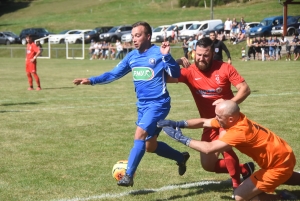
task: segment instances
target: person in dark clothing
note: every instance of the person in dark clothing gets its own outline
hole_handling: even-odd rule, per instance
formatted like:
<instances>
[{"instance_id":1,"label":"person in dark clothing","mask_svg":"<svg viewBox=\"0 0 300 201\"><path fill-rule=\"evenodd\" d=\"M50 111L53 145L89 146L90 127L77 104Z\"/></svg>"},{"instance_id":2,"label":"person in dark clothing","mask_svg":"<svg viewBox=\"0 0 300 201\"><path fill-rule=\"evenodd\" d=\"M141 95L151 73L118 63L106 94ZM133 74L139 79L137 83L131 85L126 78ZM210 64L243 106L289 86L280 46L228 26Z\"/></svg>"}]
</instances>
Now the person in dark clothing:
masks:
<instances>
[{"instance_id":1,"label":"person in dark clothing","mask_svg":"<svg viewBox=\"0 0 300 201\"><path fill-rule=\"evenodd\" d=\"M211 31L209 35L210 39L213 41L214 55L213 60L223 61L223 57L222 52L224 50L228 58L228 64L229 64L233 63L231 62L231 58L230 53L225 44L221 41L217 39L216 38L216 33L213 31Z\"/></svg>"}]
</instances>

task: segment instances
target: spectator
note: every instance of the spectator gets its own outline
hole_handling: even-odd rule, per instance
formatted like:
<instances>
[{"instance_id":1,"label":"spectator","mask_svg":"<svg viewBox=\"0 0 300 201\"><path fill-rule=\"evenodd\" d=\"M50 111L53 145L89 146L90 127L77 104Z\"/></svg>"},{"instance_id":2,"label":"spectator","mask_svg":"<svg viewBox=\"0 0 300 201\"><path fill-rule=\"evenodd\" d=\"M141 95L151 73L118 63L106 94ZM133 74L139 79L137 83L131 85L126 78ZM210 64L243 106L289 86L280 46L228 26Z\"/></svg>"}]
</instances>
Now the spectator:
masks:
<instances>
[{"instance_id":1,"label":"spectator","mask_svg":"<svg viewBox=\"0 0 300 201\"><path fill-rule=\"evenodd\" d=\"M217 39L216 40L216 35L214 31L211 31L209 35L210 39L213 41L214 55L213 59L215 60L222 61L223 61L222 51L224 50L227 55L228 59L228 64L229 64L233 63L231 62L231 58L230 53L225 44L221 41Z\"/></svg>"},{"instance_id":2,"label":"spectator","mask_svg":"<svg viewBox=\"0 0 300 201\"><path fill-rule=\"evenodd\" d=\"M274 60L275 60L275 43L273 38L272 37L271 35L268 41L269 51L269 59L268 59L270 62L271 58Z\"/></svg>"},{"instance_id":3,"label":"spectator","mask_svg":"<svg viewBox=\"0 0 300 201\"><path fill-rule=\"evenodd\" d=\"M108 45L109 44L105 41L104 40L101 48L102 50L102 54L100 58L100 59L104 59L103 60L107 59Z\"/></svg>"},{"instance_id":4,"label":"spectator","mask_svg":"<svg viewBox=\"0 0 300 201\"><path fill-rule=\"evenodd\" d=\"M175 32L174 40L175 45L178 41L179 33L179 30L177 24L174 28L174 34Z\"/></svg>"},{"instance_id":5,"label":"spectator","mask_svg":"<svg viewBox=\"0 0 300 201\"><path fill-rule=\"evenodd\" d=\"M266 61L267 58L269 58L269 51L268 40L264 37L266 36L263 36L261 42L262 61Z\"/></svg>"},{"instance_id":6,"label":"spectator","mask_svg":"<svg viewBox=\"0 0 300 201\"><path fill-rule=\"evenodd\" d=\"M242 47L241 53L242 55L241 60L244 61L245 61L246 52L244 47ZM247 61L247 60L246 59L246 61Z\"/></svg>"},{"instance_id":7,"label":"spectator","mask_svg":"<svg viewBox=\"0 0 300 201\"><path fill-rule=\"evenodd\" d=\"M274 50L276 61L278 60L281 60L281 47L280 40L276 37L278 36L274 36L274 43L275 47L274 45L275 49L275 52Z\"/></svg>"},{"instance_id":8,"label":"spectator","mask_svg":"<svg viewBox=\"0 0 300 201\"><path fill-rule=\"evenodd\" d=\"M241 19L238 25L239 30L245 30L246 28L246 23L243 17L241 17Z\"/></svg>"},{"instance_id":9,"label":"spectator","mask_svg":"<svg viewBox=\"0 0 300 201\"><path fill-rule=\"evenodd\" d=\"M251 54L253 55L253 59L255 60L256 53L255 52L255 45L256 37L253 39L249 37L247 37L248 54L248 56L247 60L250 60Z\"/></svg>"},{"instance_id":10,"label":"spectator","mask_svg":"<svg viewBox=\"0 0 300 201\"><path fill-rule=\"evenodd\" d=\"M94 40L91 40L90 46L89 49L90 60L92 60L93 59L93 55L95 50L95 44Z\"/></svg>"},{"instance_id":11,"label":"spectator","mask_svg":"<svg viewBox=\"0 0 300 201\"><path fill-rule=\"evenodd\" d=\"M217 33L217 39L221 41L224 41L226 39L225 35L223 31L219 32L221 33Z\"/></svg>"},{"instance_id":12,"label":"spectator","mask_svg":"<svg viewBox=\"0 0 300 201\"><path fill-rule=\"evenodd\" d=\"M36 44L37 48L38 46L40 50L40 54L37 56L42 56L43 48L39 40L38 42L37 40Z\"/></svg>"},{"instance_id":13,"label":"spectator","mask_svg":"<svg viewBox=\"0 0 300 201\"><path fill-rule=\"evenodd\" d=\"M123 59L123 47L122 43L118 40L116 40L116 51L117 49L116 57L114 58L119 59Z\"/></svg>"},{"instance_id":14,"label":"spectator","mask_svg":"<svg viewBox=\"0 0 300 201\"><path fill-rule=\"evenodd\" d=\"M254 42L254 46L255 52L257 59L258 60L263 58L262 53L263 55L262 50L262 46L261 48L262 42L261 37L258 37ZM258 57L261 56L261 58Z\"/></svg>"},{"instance_id":15,"label":"spectator","mask_svg":"<svg viewBox=\"0 0 300 201\"><path fill-rule=\"evenodd\" d=\"M232 26L231 31L233 34L238 34L239 30L238 29L238 21L237 23L236 18L233 18L232 22Z\"/></svg>"},{"instance_id":16,"label":"spectator","mask_svg":"<svg viewBox=\"0 0 300 201\"><path fill-rule=\"evenodd\" d=\"M194 38L190 37L187 43L188 43L188 58L189 60L192 59L192 55L194 47L193 39Z\"/></svg>"},{"instance_id":17,"label":"spectator","mask_svg":"<svg viewBox=\"0 0 300 201\"><path fill-rule=\"evenodd\" d=\"M94 45L94 49L93 58L91 59L99 59L101 54L102 48L101 50L102 44L101 42L96 42Z\"/></svg>"},{"instance_id":18,"label":"spectator","mask_svg":"<svg viewBox=\"0 0 300 201\"><path fill-rule=\"evenodd\" d=\"M298 34L294 34L294 37L292 41L292 45L294 45L294 61L295 61L299 58L300 50L300 41L298 37Z\"/></svg>"},{"instance_id":19,"label":"spectator","mask_svg":"<svg viewBox=\"0 0 300 201\"><path fill-rule=\"evenodd\" d=\"M115 60L116 49L114 45L111 43L109 46L110 58L113 60Z\"/></svg>"},{"instance_id":20,"label":"spectator","mask_svg":"<svg viewBox=\"0 0 300 201\"><path fill-rule=\"evenodd\" d=\"M230 38L230 43L234 43L237 39L237 34L232 32L231 31Z\"/></svg>"},{"instance_id":21,"label":"spectator","mask_svg":"<svg viewBox=\"0 0 300 201\"><path fill-rule=\"evenodd\" d=\"M230 35L232 27L232 20L231 22L230 18L226 18L228 19L224 22L224 26L225 36L228 40L230 37Z\"/></svg>"},{"instance_id":22,"label":"spectator","mask_svg":"<svg viewBox=\"0 0 300 201\"><path fill-rule=\"evenodd\" d=\"M286 45L286 61L290 61L291 57L291 46L289 40L283 35L282 35L280 40L280 44L282 45Z\"/></svg>"},{"instance_id":23,"label":"spectator","mask_svg":"<svg viewBox=\"0 0 300 201\"><path fill-rule=\"evenodd\" d=\"M239 35L238 33L236 40L233 44L236 44L246 39L245 30L246 29L242 29L239 31Z\"/></svg>"},{"instance_id":24,"label":"spectator","mask_svg":"<svg viewBox=\"0 0 300 201\"><path fill-rule=\"evenodd\" d=\"M183 51L184 53L184 57L188 59L188 41L187 43L186 39L184 39L182 45Z\"/></svg>"}]
</instances>

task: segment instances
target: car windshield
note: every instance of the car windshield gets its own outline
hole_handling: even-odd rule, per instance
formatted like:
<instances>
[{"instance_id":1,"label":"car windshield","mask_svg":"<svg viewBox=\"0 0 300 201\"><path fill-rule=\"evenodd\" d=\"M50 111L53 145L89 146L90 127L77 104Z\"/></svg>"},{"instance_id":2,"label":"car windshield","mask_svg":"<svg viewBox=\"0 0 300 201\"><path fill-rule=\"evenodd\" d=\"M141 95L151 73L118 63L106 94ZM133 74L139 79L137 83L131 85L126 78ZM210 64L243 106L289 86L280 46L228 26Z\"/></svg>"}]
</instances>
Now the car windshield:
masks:
<instances>
[{"instance_id":1,"label":"car windshield","mask_svg":"<svg viewBox=\"0 0 300 201\"><path fill-rule=\"evenodd\" d=\"M44 28L40 29L43 31L41 32L48 33L50 32L46 29Z\"/></svg>"},{"instance_id":2,"label":"car windshield","mask_svg":"<svg viewBox=\"0 0 300 201\"><path fill-rule=\"evenodd\" d=\"M272 20L263 20L263 22L262 20L258 26L271 26L273 22Z\"/></svg>"},{"instance_id":3,"label":"car windshield","mask_svg":"<svg viewBox=\"0 0 300 201\"><path fill-rule=\"evenodd\" d=\"M160 31L164 28L162 27L158 27L154 29L153 32L162 32Z\"/></svg>"},{"instance_id":4,"label":"car windshield","mask_svg":"<svg viewBox=\"0 0 300 201\"><path fill-rule=\"evenodd\" d=\"M190 30L196 30L202 25L200 24L193 24L187 29Z\"/></svg>"},{"instance_id":5,"label":"car windshield","mask_svg":"<svg viewBox=\"0 0 300 201\"><path fill-rule=\"evenodd\" d=\"M175 25L171 25L167 30L168 31L172 31L175 27Z\"/></svg>"},{"instance_id":6,"label":"car windshield","mask_svg":"<svg viewBox=\"0 0 300 201\"><path fill-rule=\"evenodd\" d=\"M287 19L287 24L292 24L297 23L297 19L293 17L291 17Z\"/></svg>"},{"instance_id":7,"label":"car windshield","mask_svg":"<svg viewBox=\"0 0 300 201\"><path fill-rule=\"evenodd\" d=\"M4 32L5 35L9 36L18 37L15 33L11 32Z\"/></svg>"},{"instance_id":8,"label":"car windshield","mask_svg":"<svg viewBox=\"0 0 300 201\"><path fill-rule=\"evenodd\" d=\"M90 31L88 34L94 34L98 32L95 30Z\"/></svg>"},{"instance_id":9,"label":"car windshield","mask_svg":"<svg viewBox=\"0 0 300 201\"><path fill-rule=\"evenodd\" d=\"M214 29L218 29L216 30L222 29L224 25L222 24L217 25Z\"/></svg>"},{"instance_id":10,"label":"car windshield","mask_svg":"<svg viewBox=\"0 0 300 201\"><path fill-rule=\"evenodd\" d=\"M119 27L115 27L111 28L108 32L109 33L114 33L118 28Z\"/></svg>"}]
</instances>

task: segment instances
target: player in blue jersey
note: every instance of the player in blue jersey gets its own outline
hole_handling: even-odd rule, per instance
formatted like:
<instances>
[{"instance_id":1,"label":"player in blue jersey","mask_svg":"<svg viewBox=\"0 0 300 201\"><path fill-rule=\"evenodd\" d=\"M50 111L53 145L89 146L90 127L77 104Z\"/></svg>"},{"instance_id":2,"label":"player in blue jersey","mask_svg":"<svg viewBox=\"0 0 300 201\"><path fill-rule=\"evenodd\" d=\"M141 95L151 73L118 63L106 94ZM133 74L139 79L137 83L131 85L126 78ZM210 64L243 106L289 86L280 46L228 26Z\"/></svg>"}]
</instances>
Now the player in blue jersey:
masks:
<instances>
[{"instance_id":1,"label":"player in blue jersey","mask_svg":"<svg viewBox=\"0 0 300 201\"><path fill-rule=\"evenodd\" d=\"M133 77L137 99L138 117L136 124L137 126L134 139L134 144L129 154L127 171L125 175L118 183L119 186L133 186L133 176L145 152L145 151L155 153L160 156L177 161L179 175L183 175L186 170L186 163L190 156L188 152L181 153L164 143L156 140L162 128L157 128L157 122L167 116L170 110L170 97L166 87L167 76L178 78L180 75L180 67L169 53L170 47L168 42L163 42L161 47L151 44L151 39L152 31L150 25L145 22L138 22L133 24L132 35L133 43L136 49L128 53L124 59L114 68L111 71L95 77L74 79L73 83L77 85L82 84L87 85L106 84L116 80L131 72Z\"/></svg>"}]
</instances>

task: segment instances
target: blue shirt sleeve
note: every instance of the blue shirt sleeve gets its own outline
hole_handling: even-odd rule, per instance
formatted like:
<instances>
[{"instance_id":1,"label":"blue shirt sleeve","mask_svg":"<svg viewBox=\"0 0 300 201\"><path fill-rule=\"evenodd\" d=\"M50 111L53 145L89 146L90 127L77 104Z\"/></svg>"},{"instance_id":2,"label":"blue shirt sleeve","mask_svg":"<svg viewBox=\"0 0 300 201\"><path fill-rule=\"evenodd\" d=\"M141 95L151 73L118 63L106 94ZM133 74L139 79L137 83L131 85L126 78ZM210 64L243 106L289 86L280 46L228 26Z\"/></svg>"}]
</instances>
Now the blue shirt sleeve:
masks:
<instances>
[{"instance_id":1,"label":"blue shirt sleeve","mask_svg":"<svg viewBox=\"0 0 300 201\"><path fill-rule=\"evenodd\" d=\"M168 73L170 77L177 78L181 77L180 76L180 67L174 59L170 54L165 54L167 55L163 55L162 59L165 64L165 68L164 68L167 73Z\"/></svg>"},{"instance_id":2,"label":"blue shirt sleeve","mask_svg":"<svg viewBox=\"0 0 300 201\"><path fill-rule=\"evenodd\" d=\"M98 76L88 78L90 79L91 85L102 84L107 84L121 78L130 72L131 70L130 66L128 64L128 57L126 57L121 61L120 61L118 65L110 71L108 72L106 72Z\"/></svg>"}]
</instances>

